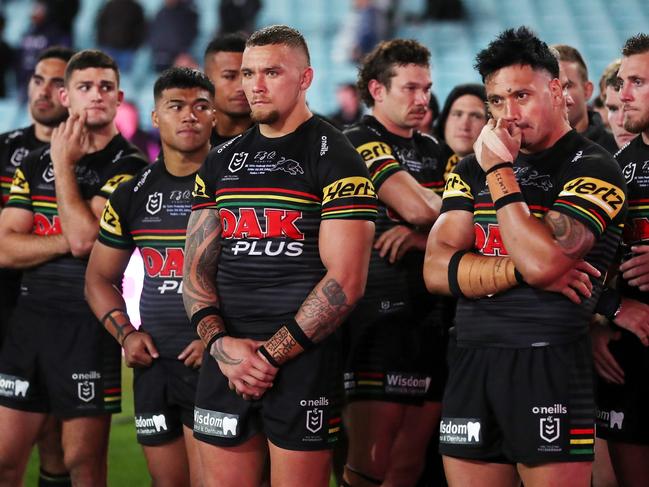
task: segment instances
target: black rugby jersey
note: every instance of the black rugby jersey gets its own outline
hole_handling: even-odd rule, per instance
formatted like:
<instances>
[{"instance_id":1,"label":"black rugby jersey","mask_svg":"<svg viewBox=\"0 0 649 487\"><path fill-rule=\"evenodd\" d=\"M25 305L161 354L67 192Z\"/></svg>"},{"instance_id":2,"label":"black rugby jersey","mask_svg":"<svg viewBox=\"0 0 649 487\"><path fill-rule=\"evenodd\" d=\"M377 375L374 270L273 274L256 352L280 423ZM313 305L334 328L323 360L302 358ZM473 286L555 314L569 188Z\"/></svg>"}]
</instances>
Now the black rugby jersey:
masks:
<instances>
[{"instance_id":1,"label":"black rugby jersey","mask_svg":"<svg viewBox=\"0 0 649 487\"><path fill-rule=\"evenodd\" d=\"M19 167L24 158L32 151L49 144L36 138L34 125L26 127L9 132L0 135L0 163L2 166L0 174L0 182L2 190L2 202L0 206L4 206L8 200L11 185L16 168Z\"/></svg>"},{"instance_id":2,"label":"black rugby jersey","mask_svg":"<svg viewBox=\"0 0 649 487\"><path fill-rule=\"evenodd\" d=\"M191 212L192 196L195 174L180 177L172 175L167 171L163 160L160 158L134 178L121 185L111 196L105 207L100 223L99 241L110 247L129 250L139 248L144 264L144 280L140 303L140 314L143 327L153 338L162 357L175 358L193 340L199 338L189 324L182 300L182 283L185 239L188 218Z\"/></svg>"},{"instance_id":3,"label":"black rugby jersey","mask_svg":"<svg viewBox=\"0 0 649 487\"><path fill-rule=\"evenodd\" d=\"M360 123L351 127L344 132L347 137L366 163L376 190L392 175L400 171L407 171L423 186L441 194L444 186L444 171L445 167L440 144L431 136L415 131L412 138L403 138L390 132L372 116L365 116ZM387 257L381 258L377 250L373 248L365 295L354 314L354 319L367 319L367 316L359 316L366 312L365 305L373 306L378 313L396 312L415 305L420 305L426 313L435 299L425 290L422 272L424 252L412 251L406 253L402 259L394 264L390 264ZM412 226L406 222L392 209L379 200L376 222L376 238L397 225Z\"/></svg>"},{"instance_id":4,"label":"black rugby jersey","mask_svg":"<svg viewBox=\"0 0 649 487\"><path fill-rule=\"evenodd\" d=\"M15 173L7 206L29 210L33 215L33 233L37 235L53 235L61 233L55 190L54 173L48 146L30 153ZM84 156L76 165L77 182L84 199L88 200L95 196L109 197L117 185L133 177L146 163L135 147L118 134L110 142L103 150ZM34 298L65 306L77 302L85 303L83 288L87 259L76 258L69 254L24 271L22 281L23 294L28 294Z\"/></svg>"},{"instance_id":5,"label":"black rugby jersey","mask_svg":"<svg viewBox=\"0 0 649 487\"><path fill-rule=\"evenodd\" d=\"M626 251L624 256L629 257L630 246L637 244L649 245L649 147L644 141L641 134L628 143L614 155L622 169L628 188L628 202L629 208L623 236ZM641 291L636 287L628 286L621 277L619 283L621 291L624 295L649 304L649 294Z\"/></svg>"},{"instance_id":6,"label":"black rugby jersey","mask_svg":"<svg viewBox=\"0 0 649 487\"><path fill-rule=\"evenodd\" d=\"M271 336L286 319L293 317L309 293L326 273L318 251L320 221L331 219L374 220L376 213L376 197L367 170L358 155L339 131L317 117L312 117L290 134L276 138L265 138L256 126L232 140L211 151L196 178L193 209L218 209L221 222L221 251L216 282L222 311L228 332L237 335Z\"/></svg>"},{"instance_id":7,"label":"black rugby jersey","mask_svg":"<svg viewBox=\"0 0 649 487\"><path fill-rule=\"evenodd\" d=\"M613 259L621 237L626 210L626 186L619 168L607 151L572 130L565 135L552 147L536 154L519 154L514 164L514 170L523 195L532 214L541 220L550 209L565 214L584 224L597 238L594 246L585 258L604 275ZM586 333L593 310L602 288L602 280L593 280L593 296L579 304L575 304L561 294L521 285L504 292L477 300L459 298L456 316L458 343L465 346L527 347L536 345L566 343ZM495 211L483 172L473 155L462 160L447 182L441 211L461 210L473 212L475 237L474 251L486 256L499 256L508 255L501 238Z\"/></svg>"}]
</instances>

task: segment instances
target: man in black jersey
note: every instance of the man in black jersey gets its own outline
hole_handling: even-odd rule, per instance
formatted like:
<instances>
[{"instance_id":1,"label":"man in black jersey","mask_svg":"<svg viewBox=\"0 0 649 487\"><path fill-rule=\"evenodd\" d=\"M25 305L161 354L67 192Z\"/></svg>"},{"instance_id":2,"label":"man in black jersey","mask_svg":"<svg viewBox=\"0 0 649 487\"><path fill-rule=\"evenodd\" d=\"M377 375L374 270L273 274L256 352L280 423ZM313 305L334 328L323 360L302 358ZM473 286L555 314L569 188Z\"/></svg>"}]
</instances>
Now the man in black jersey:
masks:
<instances>
[{"instance_id":1,"label":"man in black jersey","mask_svg":"<svg viewBox=\"0 0 649 487\"><path fill-rule=\"evenodd\" d=\"M308 111L305 95L314 77L305 40L299 32L287 26L272 26L255 32L248 40L241 65L243 87L257 125L211 152L196 178L193 211L188 223L183 284L184 305L207 349L201 367L194 418L194 434L199 440L205 485L234 485L250 487L259 485L269 450L272 486L328 486L332 449L340 430L341 383L340 350L335 331L362 295L365 285L376 211L375 193L363 161L340 132Z\"/></svg>"},{"instance_id":2,"label":"man in black jersey","mask_svg":"<svg viewBox=\"0 0 649 487\"><path fill-rule=\"evenodd\" d=\"M160 130L162 152L157 161L113 193L103 212L98 240L94 245L86 274L86 296L89 304L104 326L124 348L127 365L134 368L135 423L138 440L143 448L154 485L193 486L201 485L197 446L192 434L194 398L204 346L189 324L182 303L182 273L185 232L191 208L191 197L195 176L209 150L209 139L214 122L212 103L215 88L201 71L184 68L170 68L159 77L154 87L155 108L152 117L154 126ZM140 304L142 324L139 329L134 328L126 312L125 302L118 290L134 247L138 248L143 258L145 278Z\"/></svg>"},{"instance_id":3,"label":"man in black jersey","mask_svg":"<svg viewBox=\"0 0 649 487\"><path fill-rule=\"evenodd\" d=\"M490 112L494 118L484 128L476 144L476 154L461 161L445 186L442 211L429 236L424 272L429 291L459 296L456 317L457 344L449 357L449 377L443 400L440 445L449 486L519 485L518 474L527 487L554 485L589 486L594 442L594 410L588 325L603 283L597 277L605 273L617 249L626 212L625 183L618 166L605 150L569 128L558 63L548 47L525 28L507 30L476 56L476 66L485 83Z\"/></svg>"},{"instance_id":4,"label":"man in black jersey","mask_svg":"<svg viewBox=\"0 0 649 487\"><path fill-rule=\"evenodd\" d=\"M2 192L1 208L7 202L15 169L20 166L23 159L32 151L48 144L50 140L53 129L68 117L67 109L62 105L58 95L59 90L63 85L65 66L75 51L65 47L52 47L43 51L38 57L36 66L28 84L28 103L30 115L33 121L32 125L0 135L0 163L1 169L0 180ZM65 470L62 454L60 432L60 421L50 418L45 424L38 443L40 464L39 487L45 487L54 484L63 487L69 484L69 476ZM15 307L20 287L20 272L13 269L0 269L0 344L8 324L8 320Z\"/></svg>"},{"instance_id":5,"label":"man in black jersey","mask_svg":"<svg viewBox=\"0 0 649 487\"><path fill-rule=\"evenodd\" d=\"M415 130L425 115L432 87L428 49L416 41L397 39L379 44L365 59L359 72L358 85L363 100L372 110L372 114L346 130L345 134L367 165L380 203L376 224L377 228L365 295L351 315L348 324L343 330L346 339L345 386L348 403L345 408L345 420L349 438L349 448L344 476L347 485L360 486L381 484L414 485L423 469L426 446L438 424L445 371L442 341L442 303L426 292L421 272L427 234L439 213L444 177L444 163L440 144L432 137Z\"/></svg>"},{"instance_id":6,"label":"man in black jersey","mask_svg":"<svg viewBox=\"0 0 649 487\"><path fill-rule=\"evenodd\" d=\"M613 136L606 128L599 114L588 108L588 102L593 92L593 84L588 78L588 70L583 58L577 49L571 46L563 44L557 44L552 46L559 54L560 69L567 77L567 90L572 100L568 108L569 124L578 132L590 140L599 144L612 154L616 152L617 148Z\"/></svg>"},{"instance_id":7,"label":"man in black jersey","mask_svg":"<svg viewBox=\"0 0 649 487\"><path fill-rule=\"evenodd\" d=\"M649 474L649 421L647 417L649 362L649 301L647 292L649 288L649 214L646 203L649 193L647 181L649 153L649 35L639 34L627 40L622 51L623 56L617 76L617 87L624 119L624 129L639 135L625 145L615 156L622 169L628 185L629 211L625 225L624 239L625 247L617 283L617 291L608 291L616 298L605 314L617 327L617 335L604 352L596 355L597 370L604 379L598 385L597 410L597 434L608 441L610 455L619 484L632 487L644 485ZM610 352L610 360L605 360L606 352Z\"/></svg>"},{"instance_id":8,"label":"man in black jersey","mask_svg":"<svg viewBox=\"0 0 649 487\"><path fill-rule=\"evenodd\" d=\"M211 139L211 146L215 147L248 129L253 123L250 117L250 106L242 88L240 67L246 41L246 37L242 34L225 34L215 38L209 43L204 54L204 71L215 87L214 108L216 123Z\"/></svg>"},{"instance_id":9,"label":"man in black jersey","mask_svg":"<svg viewBox=\"0 0 649 487\"><path fill-rule=\"evenodd\" d=\"M0 266L23 269L21 292L0 356L0 485L19 485L33 443L48 414L63 418L62 441L65 463L75 486L97 486L106 484L106 457L111 414L120 410L120 351L107 332L101 329L84 300L83 287L86 259L98 232L98 220L106 200L119 183L132 177L145 163L136 150L119 135L113 122L117 107L122 98L117 67L112 59L99 51L82 51L71 58L65 70L64 87L60 92L61 101L70 114L68 119L52 131L51 146L31 152L16 171L7 205L0 216Z\"/></svg>"}]
</instances>

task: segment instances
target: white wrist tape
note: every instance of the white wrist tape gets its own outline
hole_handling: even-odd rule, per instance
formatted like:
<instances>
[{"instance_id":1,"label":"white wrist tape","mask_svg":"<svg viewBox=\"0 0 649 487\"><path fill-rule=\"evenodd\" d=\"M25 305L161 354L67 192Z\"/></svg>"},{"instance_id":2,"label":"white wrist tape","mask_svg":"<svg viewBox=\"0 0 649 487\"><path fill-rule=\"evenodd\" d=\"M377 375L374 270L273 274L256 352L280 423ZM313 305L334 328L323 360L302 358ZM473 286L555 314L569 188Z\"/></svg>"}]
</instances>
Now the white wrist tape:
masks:
<instances>
[{"instance_id":1,"label":"white wrist tape","mask_svg":"<svg viewBox=\"0 0 649 487\"><path fill-rule=\"evenodd\" d=\"M514 158L503 142L498 137L489 125L485 125L482 130L473 147L474 149L475 155L479 163L481 162L483 146L485 146L504 162L513 162Z\"/></svg>"}]
</instances>

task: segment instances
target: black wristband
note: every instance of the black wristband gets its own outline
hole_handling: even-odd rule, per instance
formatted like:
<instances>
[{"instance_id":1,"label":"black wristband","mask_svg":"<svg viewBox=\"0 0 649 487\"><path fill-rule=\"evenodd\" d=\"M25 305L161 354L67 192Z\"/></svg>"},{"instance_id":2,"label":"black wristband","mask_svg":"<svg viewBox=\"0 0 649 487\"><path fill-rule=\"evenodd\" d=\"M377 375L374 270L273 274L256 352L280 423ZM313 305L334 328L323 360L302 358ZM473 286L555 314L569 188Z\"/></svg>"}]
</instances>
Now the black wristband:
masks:
<instances>
[{"instance_id":1,"label":"black wristband","mask_svg":"<svg viewBox=\"0 0 649 487\"><path fill-rule=\"evenodd\" d=\"M486 171L485 176L487 176L493 172L494 172L500 169L507 167L513 168L513 163L511 162L504 162L497 164Z\"/></svg>"},{"instance_id":2,"label":"black wristband","mask_svg":"<svg viewBox=\"0 0 649 487\"><path fill-rule=\"evenodd\" d=\"M511 193L507 195L501 197L494 202L494 209L498 210L509 204L520 202L526 202L521 192L517 192L515 193Z\"/></svg>"},{"instance_id":3,"label":"black wristband","mask_svg":"<svg viewBox=\"0 0 649 487\"><path fill-rule=\"evenodd\" d=\"M620 293L615 289L606 286L602 291L599 299L596 305L594 312L602 315L611 321L613 321L621 303L622 297Z\"/></svg>"},{"instance_id":4,"label":"black wristband","mask_svg":"<svg viewBox=\"0 0 649 487\"><path fill-rule=\"evenodd\" d=\"M214 306L209 306L204 308L203 308L198 311L191 316L190 322L191 326L195 329L197 328L199 323L207 316L215 316L220 317L221 313L219 308Z\"/></svg>"},{"instance_id":5,"label":"black wristband","mask_svg":"<svg viewBox=\"0 0 649 487\"><path fill-rule=\"evenodd\" d=\"M276 368L280 367L280 365L272 356L265 347L264 345L263 345L258 348L259 353L261 353L272 366Z\"/></svg>"},{"instance_id":6,"label":"black wristband","mask_svg":"<svg viewBox=\"0 0 649 487\"><path fill-rule=\"evenodd\" d=\"M302 329L298 324L295 319L291 319L284 325L296 341L304 350L308 350L314 346L314 342L306 335Z\"/></svg>"},{"instance_id":7,"label":"black wristband","mask_svg":"<svg viewBox=\"0 0 649 487\"><path fill-rule=\"evenodd\" d=\"M213 344L219 339L223 337L228 335L226 331L221 331L212 336L205 347L209 354L209 352Z\"/></svg>"},{"instance_id":8,"label":"black wristband","mask_svg":"<svg viewBox=\"0 0 649 487\"><path fill-rule=\"evenodd\" d=\"M458 297L466 297L462 292L459 285L458 278L458 271L459 265L461 258L470 250L460 250L454 253L449 262L448 269L448 282L450 291L453 296Z\"/></svg>"},{"instance_id":9,"label":"black wristband","mask_svg":"<svg viewBox=\"0 0 649 487\"><path fill-rule=\"evenodd\" d=\"M109 318L114 312L118 311L128 316L127 311L121 308L114 308L109 311L100 319L100 323L104 324L105 320Z\"/></svg>"}]
</instances>

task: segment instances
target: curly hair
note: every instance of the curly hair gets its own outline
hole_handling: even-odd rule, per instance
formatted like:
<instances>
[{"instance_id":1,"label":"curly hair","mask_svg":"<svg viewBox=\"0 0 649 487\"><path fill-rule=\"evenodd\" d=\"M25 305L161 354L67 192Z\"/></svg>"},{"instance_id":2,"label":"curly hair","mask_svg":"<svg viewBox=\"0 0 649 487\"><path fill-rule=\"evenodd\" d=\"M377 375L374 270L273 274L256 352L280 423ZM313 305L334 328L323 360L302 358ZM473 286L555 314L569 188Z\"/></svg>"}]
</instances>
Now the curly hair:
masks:
<instances>
[{"instance_id":1,"label":"curly hair","mask_svg":"<svg viewBox=\"0 0 649 487\"><path fill-rule=\"evenodd\" d=\"M390 90L391 78L396 75L395 66L404 66L410 64L426 67L430 66L430 51L417 41L409 39L395 39L382 42L375 47L373 51L366 55L359 69L357 81L357 87L363 101L368 107L374 106L374 100L369 91L369 82L374 79Z\"/></svg>"},{"instance_id":2,"label":"curly hair","mask_svg":"<svg viewBox=\"0 0 649 487\"><path fill-rule=\"evenodd\" d=\"M649 35L643 33L639 33L631 37L626 41L622 50L622 56L629 56L637 54L643 54L649 51Z\"/></svg>"},{"instance_id":3,"label":"curly hair","mask_svg":"<svg viewBox=\"0 0 649 487\"><path fill-rule=\"evenodd\" d=\"M505 67L516 65L530 66L533 70L544 70L548 72L555 78L559 78L559 63L546 43L542 41L527 27L522 26L516 29L508 29L504 31L483 50L477 54L474 67L481 75L483 82L493 73Z\"/></svg>"}]
</instances>

